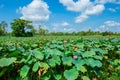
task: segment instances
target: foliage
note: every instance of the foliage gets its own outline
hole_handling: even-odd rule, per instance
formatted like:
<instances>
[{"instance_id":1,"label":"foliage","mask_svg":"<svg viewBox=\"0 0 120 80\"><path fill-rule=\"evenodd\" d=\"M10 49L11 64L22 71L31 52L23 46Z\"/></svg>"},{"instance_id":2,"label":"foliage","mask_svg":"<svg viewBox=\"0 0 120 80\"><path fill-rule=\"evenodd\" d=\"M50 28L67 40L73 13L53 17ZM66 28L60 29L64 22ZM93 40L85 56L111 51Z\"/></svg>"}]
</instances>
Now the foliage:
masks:
<instances>
[{"instance_id":1,"label":"foliage","mask_svg":"<svg viewBox=\"0 0 120 80\"><path fill-rule=\"evenodd\" d=\"M0 59L0 67L3 67L8 66L17 60L15 59L17 58L4 58Z\"/></svg>"},{"instance_id":2,"label":"foliage","mask_svg":"<svg viewBox=\"0 0 120 80\"><path fill-rule=\"evenodd\" d=\"M67 80L73 80L77 79L77 78L79 74L76 68L71 68L73 69L67 70L64 71L64 75Z\"/></svg>"},{"instance_id":3,"label":"foliage","mask_svg":"<svg viewBox=\"0 0 120 80\"><path fill-rule=\"evenodd\" d=\"M11 23L11 27L13 30L12 34L17 37L24 37L33 36L32 32L26 32L26 30L33 29L33 26L31 24L32 22L27 20L19 19L13 19L15 20Z\"/></svg>"},{"instance_id":4,"label":"foliage","mask_svg":"<svg viewBox=\"0 0 120 80\"><path fill-rule=\"evenodd\" d=\"M0 26L0 36L3 35L5 35L7 31L6 32L6 27L7 29L8 25L5 21L1 21Z\"/></svg>"},{"instance_id":5,"label":"foliage","mask_svg":"<svg viewBox=\"0 0 120 80\"><path fill-rule=\"evenodd\" d=\"M9 35L13 34L11 35L18 37L30 37L34 35L47 35L52 36L50 35L55 36L64 36L62 35L66 36L64 35L69 36L89 36L94 35L109 36L114 36L112 35L116 36L120 36L120 33L118 32L104 31L105 32L97 31L93 31L90 29L86 31L84 31L78 30L78 32L72 31L74 32L52 32L47 29L46 30L43 26L42 28L42 25L39 25L37 29L33 28L37 26L33 26L31 21L22 19L14 19L13 23L12 21L11 24L12 34L11 32L7 32L8 25L5 21L1 21L0 26L0 36Z\"/></svg>"},{"instance_id":6,"label":"foliage","mask_svg":"<svg viewBox=\"0 0 120 80\"><path fill-rule=\"evenodd\" d=\"M53 40L53 37L51 40L43 39L43 37L40 41L38 38L15 38L8 40L5 38L0 39L0 79L5 80L14 80L12 79L21 80L113 80L111 79L119 80L120 78L120 39L116 38L101 38L103 39L95 38L83 38L79 37L78 39L74 39L74 41L72 38L68 40Z\"/></svg>"},{"instance_id":7,"label":"foliage","mask_svg":"<svg viewBox=\"0 0 120 80\"><path fill-rule=\"evenodd\" d=\"M41 35L48 35L48 31L49 32L47 29L43 29L41 25L39 25L38 34Z\"/></svg>"},{"instance_id":8,"label":"foliage","mask_svg":"<svg viewBox=\"0 0 120 80\"><path fill-rule=\"evenodd\" d=\"M29 37L35 35L47 35L51 36L49 35L56 36L64 36L62 35L71 36L87 36L96 35L109 36L113 35L116 36L120 36L120 33L118 32L105 31L103 32L97 31L93 31L90 29L86 31L82 31L80 30L77 32L72 31L74 32L52 32L47 29L46 30L43 26L42 28L42 25L39 25L37 29L33 28L37 26L33 26L31 21L22 19L14 19L13 23L12 21L11 23L12 33L11 32L7 32L7 29L8 25L5 21L1 21L0 26L0 36L8 35L12 34L14 36L19 37Z\"/></svg>"}]
</instances>

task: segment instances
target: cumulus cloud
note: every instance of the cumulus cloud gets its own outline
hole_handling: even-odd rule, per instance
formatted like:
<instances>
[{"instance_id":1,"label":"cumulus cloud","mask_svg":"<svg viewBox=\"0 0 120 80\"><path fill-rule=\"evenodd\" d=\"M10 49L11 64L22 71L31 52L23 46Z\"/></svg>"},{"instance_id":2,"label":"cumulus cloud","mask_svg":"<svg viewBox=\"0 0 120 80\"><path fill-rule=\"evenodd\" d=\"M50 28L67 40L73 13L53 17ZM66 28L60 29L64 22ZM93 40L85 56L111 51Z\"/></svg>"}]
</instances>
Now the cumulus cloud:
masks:
<instances>
[{"instance_id":1,"label":"cumulus cloud","mask_svg":"<svg viewBox=\"0 0 120 80\"><path fill-rule=\"evenodd\" d=\"M68 26L70 24L68 22L64 22L60 25L64 26Z\"/></svg>"},{"instance_id":2,"label":"cumulus cloud","mask_svg":"<svg viewBox=\"0 0 120 80\"><path fill-rule=\"evenodd\" d=\"M120 27L120 22L112 21L106 21L104 24L107 26L111 27L118 26Z\"/></svg>"},{"instance_id":3,"label":"cumulus cloud","mask_svg":"<svg viewBox=\"0 0 120 80\"><path fill-rule=\"evenodd\" d=\"M72 28L70 24L71 23L69 23L65 21L63 22L54 23L52 24L53 28L52 30L56 32L56 31L59 32L72 32L77 30L73 28Z\"/></svg>"},{"instance_id":4,"label":"cumulus cloud","mask_svg":"<svg viewBox=\"0 0 120 80\"><path fill-rule=\"evenodd\" d=\"M59 0L60 2L61 3L68 8L66 9L68 10L78 12L83 11L87 6L88 4L89 6L90 2L89 0L79 0L75 2L72 0Z\"/></svg>"},{"instance_id":5,"label":"cumulus cloud","mask_svg":"<svg viewBox=\"0 0 120 80\"><path fill-rule=\"evenodd\" d=\"M72 28L64 28L63 31L66 32L72 32L76 31L76 29Z\"/></svg>"},{"instance_id":6,"label":"cumulus cloud","mask_svg":"<svg viewBox=\"0 0 120 80\"><path fill-rule=\"evenodd\" d=\"M112 21L105 21L104 23L94 30L97 31L111 31L120 32L120 22Z\"/></svg>"},{"instance_id":7,"label":"cumulus cloud","mask_svg":"<svg viewBox=\"0 0 120 80\"><path fill-rule=\"evenodd\" d=\"M105 9L104 6L105 5L101 5L97 4L99 5L92 5L85 10L85 12L83 12L84 14L89 15L99 14Z\"/></svg>"},{"instance_id":8,"label":"cumulus cloud","mask_svg":"<svg viewBox=\"0 0 120 80\"><path fill-rule=\"evenodd\" d=\"M55 27L65 27L69 25L71 25L67 22L62 22L58 23L53 23L52 26Z\"/></svg>"},{"instance_id":9,"label":"cumulus cloud","mask_svg":"<svg viewBox=\"0 0 120 80\"><path fill-rule=\"evenodd\" d=\"M116 9L111 8L107 9L112 12L116 12Z\"/></svg>"},{"instance_id":10,"label":"cumulus cloud","mask_svg":"<svg viewBox=\"0 0 120 80\"><path fill-rule=\"evenodd\" d=\"M76 29L72 28L63 28L57 27L59 28L54 27L52 30L55 32L69 32L78 31Z\"/></svg>"},{"instance_id":11,"label":"cumulus cloud","mask_svg":"<svg viewBox=\"0 0 120 80\"><path fill-rule=\"evenodd\" d=\"M75 22L78 23L80 23L86 20L88 17L86 14L81 14L81 15L75 18Z\"/></svg>"},{"instance_id":12,"label":"cumulus cloud","mask_svg":"<svg viewBox=\"0 0 120 80\"><path fill-rule=\"evenodd\" d=\"M103 6L107 3L120 4L120 0L93 0L95 1L87 0L80 0L76 1L72 0L59 0L59 2L63 4L66 8L67 10L75 12L79 12L81 14L75 18L75 22L77 23L81 23L85 21L85 20L89 18L90 15L96 15L101 13L105 10L105 6ZM117 11L116 10L111 8L107 9L113 12Z\"/></svg>"},{"instance_id":13,"label":"cumulus cloud","mask_svg":"<svg viewBox=\"0 0 120 80\"><path fill-rule=\"evenodd\" d=\"M74 0L59 0L61 4L62 3L65 7L66 5L67 10L71 11L78 12L81 14L75 18L75 22L78 23L80 23L86 20L87 18L88 20L89 15L94 15L102 13L102 12L105 8L103 4L97 4L96 2L96 4L93 2L89 0L79 0L75 2Z\"/></svg>"},{"instance_id":14,"label":"cumulus cloud","mask_svg":"<svg viewBox=\"0 0 120 80\"><path fill-rule=\"evenodd\" d=\"M120 0L95 0L95 3L105 4L108 3L120 4Z\"/></svg>"},{"instance_id":15,"label":"cumulus cloud","mask_svg":"<svg viewBox=\"0 0 120 80\"><path fill-rule=\"evenodd\" d=\"M81 31L85 31L92 30L92 27L88 26L87 27L83 27L81 30Z\"/></svg>"},{"instance_id":16,"label":"cumulus cloud","mask_svg":"<svg viewBox=\"0 0 120 80\"><path fill-rule=\"evenodd\" d=\"M109 27L103 24L104 25L100 25L99 28L100 31L108 31L109 29Z\"/></svg>"},{"instance_id":17,"label":"cumulus cloud","mask_svg":"<svg viewBox=\"0 0 120 80\"><path fill-rule=\"evenodd\" d=\"M19 7L19 9L17 11L22 14L22 18L21 16L22 19L33 20L31 21L36 22L47 21L49 19L50 13L49 8L48 10L49 7L46 2L45 2L41 0L33 0L31 3L26 6L22 7Z\"/></svg>"},{"instance_id":18,"label":"cumulus cloud","mask_svg":"<svg viewBox=\"0 0 120 80\"><path fill-rule=\"evenodd\" d=\"M84 11L80 12L83 13L79 16L75 18L75 22L77 23L81 23L90 17L88 16L90 15L94 15L99 14L105 9L104 5L95 5L91 4L90 6L89 4L89 8L88 6Z\"/></svg>"}]
</instances>

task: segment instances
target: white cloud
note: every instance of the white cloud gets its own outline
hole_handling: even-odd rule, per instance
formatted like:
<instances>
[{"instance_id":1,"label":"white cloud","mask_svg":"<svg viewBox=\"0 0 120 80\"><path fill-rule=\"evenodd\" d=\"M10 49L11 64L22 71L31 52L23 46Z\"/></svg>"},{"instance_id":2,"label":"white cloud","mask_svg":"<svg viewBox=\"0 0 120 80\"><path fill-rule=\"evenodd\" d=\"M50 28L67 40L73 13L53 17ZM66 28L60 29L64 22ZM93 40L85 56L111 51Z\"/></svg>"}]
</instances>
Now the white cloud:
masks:
<instances>
[{"instance_id":1,"label":"white cloud","mask_svg":"<svg viewBox=\"0 0 120 80\"><path fill-rule=\"evenodd\" d=\"M95 0L96 3L99 3L104 4L109 3L120 4L120 0Z\"/></svg>"},{"instance_id":2,"label":"white cloud","mask_svg":"<svg viewBox=\"0 0 120 80\"><path fill-rule=\"evenodd\" d=\"M88 16L84 14L81 14L81 15L75 18L75 22L78 23L80 23L84 21L88 18Z\"/></svg>"},{"instance_id":3,"label":"white cloud","mask_svg":"<svg viewBox=\"0 0 120 80\"><path fill-rule=\"evenodd\" d=\"M116 12L116 9L111 8L107 9L112 12Z\"/></svg>"},{"instance_id":4,"label":"white cloud","mask_svg":"<svg viewBox=\"0 0 120 80\"><path fill-rule=\"evenodd\" d=\"M100 14L105 8L103 4L94 4L96 3L89 1L91 0L79 0L75 2L72 0L59 0L61 4L62 3L65 7L66 5L67 10L76 12L80 12L81 15L80 15L75 18L75 22L77 23L81 23L87 19L88 19L89 15L93 15Z\"/></svg>"},{"instance_id":5,"label":"white cloud","mask_svg":"<svg viewBox=\"0 0 120 80\"><path fill-rule=\"evenodd\" d=\"M112 2L116 0L95 0L96 3L99 3L104 4L108 2Z\"/></svg>"},{"instance_id":6,"label":"white cloud","mask_svg":"<svg viewBox=\"0 0 120 80\"><path fill-rule=\"evenodd\" d=\"M83 11L90 3L90 1L88 0L79 0L75 2L72 0L59 0L59 2L63 4L63 5L67 7L67 10L78 12Z\"/></svg>"},{"instance_id":7,"label":"white cloud","mask_svg":"<svg viewBox=\"0 0 120 80\"><path fill-rule=\"evenodd\" d=\"M84 27L80 30L82 31L85 31L92 30L92 27L88 26L89 27Z\"/></svg>"},{"instance_id":8,"label":"white cloud","mask_svg":"<svg viewBox=\"0 0 120 80\"><path fill-rule=\"evenodd\" d=\"M53 27L52 31L57 32L69 32L78 31L76 29L72 28L65 28L57 27Z\"/></svg>"},{"instance_id":9,"label":"white cloud","mask_svg":"<svg viewBox=\"0 0 120 80\"><path fill-rule=\"evenodd\" d=\"M67 10L75 12L79 12L81 14L75 18L75 23L81 23L88 19L90 15L94 15L102 13L105 9L105 6L103 6L107 3L120 4L120 0L96 0L92 1L88 0L80 0L76 1L72 0L59 0L59 2L63 4L66 8ZM117 11L116 10L112 8L107 9L113 12Z\"/></svg>"},{"instance_id":10,"label":"white cloud","mask_svg":"<svg viewBox=\"0 0 120 80\"><path fill-rule=\"evenodd\" d=\"M120 22L112 21L105 21L104 23L97 28L96 27L95 31L99 31L104 32L102 31L107 31L120 32Z\"/></svg>"},{"instance_id":11,"label":"white cloud","mask_svg":"<svg viewBox=\"0 0 120 80\"><path fill-rule=\"evenodd\" d=\"M89 18L89 15L94 15L99 14L105 9L104 6L105 5L95 5L91 4L90 6L86 8L82 13L81 11L82 14L75 18L75 22L77 23L81 23L85 21L85 20Z\"/></svg>"},{"instance_id":12,"label":"white cloud","mask_svg":"<svg viewBox=\"0 0 120 80\"><path fill-rule=\"evenodd\" d=\"M103 24L104 25L100 25L99 28L101 31L108 31L109 30L108 26L107 26Z\"/></svg>"},{"instance_id":13,"label":"white cloud","mask_svg":"<svg viewBox=\"0 0 120 80\"><path fill-rule=\"evenodd\" d=\"M70 24L68 22L64 22L60 25L64 26L68 26Z\"/></svg>"},{"instance_id":14,"label":"white cloud","mask_svg":"<svg viewBox=\"0 0 120 80\"><path fill-rule=\"evenodd\" d=\"M52 26L55 27L65 27L71 25L67 22L61 22L59 23L53 23Z\"/></svg>"},{"instance_id":15,"label":"white cloud","mask_svg":"<svg viewBox=\"0 0 120 80\"><path fill-rule=\"evenodd\" d=\"M45 2L41 0L33 0L31 3L26 6L22 7L21 7L16 11L20 11L18 12L22 14L22 18L21 16L22 19L33 20L31 21L36 22L47 21L48 20L50 15L50 11L48 9L49 7L46 2Z\"/></svg>"},{"instance_id":16,"label":"white cloud","mask_svg":"<svg viewBox=\"0 0 120 80\"><path fill-rule=\"evenodd\" d=\"M53 26L52 31L57 32L72 32L77 30L71 27L73 26L69 25L71 24L65 21L64 22L54 23L51 25Z\"/></svg>"},{"instance_id":17,"label":"white cloud","mask_svg":"<svg viewBox=\"0 0 120 80\"><path fill-rule=\"evenodd\" d=\"M99 5L94 5L90 6L85 10L84 14L90 15L99 14L105 9L104 6L105 5L101 5L97 4Z\"/></svg>"},{"instance_id":18,"label":"white cloud","mask_svg":"<svg viewBox=\"0 0 120 80\"><path fill-rule=\"evenodd\" d=\"M119 26L120 28L120 22L112 21L107 21L104 23L106 26L113 27Z\"/></svg>"},{"instance_id":19,"label":"white cloud","mask_svg":"<svg viewBox=\"0 0 120 80\"><path fill-rule=\"evenodd\" d=\"M66 32L72 32L77 30L73 28L72 28L64 28L63 31Z\"/></svg>"}]
</instances>

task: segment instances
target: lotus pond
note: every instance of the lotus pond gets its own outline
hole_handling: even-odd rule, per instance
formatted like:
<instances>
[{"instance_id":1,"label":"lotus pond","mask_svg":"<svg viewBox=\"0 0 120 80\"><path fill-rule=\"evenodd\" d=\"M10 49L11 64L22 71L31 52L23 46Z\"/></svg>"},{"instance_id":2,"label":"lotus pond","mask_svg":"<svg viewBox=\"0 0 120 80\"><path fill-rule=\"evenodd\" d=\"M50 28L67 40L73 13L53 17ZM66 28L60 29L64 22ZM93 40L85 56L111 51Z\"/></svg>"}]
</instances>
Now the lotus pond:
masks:
<instances>
[{"instance_id":1,"label":"lotus pond","mask_svg":"<svg viewBox=\"0 0 120 80\"><path fill-rule=\"evenodd\" d=\"M59 39L55 39L51 38L51 40L47 38L44 38L40 39L36 37L37 38L7 38L3 37L5 38L0 38L0 80L120 80L120 39L118 38L91 38L74 37L65 39L66 38Z\"/></svg>"}]
</instances>

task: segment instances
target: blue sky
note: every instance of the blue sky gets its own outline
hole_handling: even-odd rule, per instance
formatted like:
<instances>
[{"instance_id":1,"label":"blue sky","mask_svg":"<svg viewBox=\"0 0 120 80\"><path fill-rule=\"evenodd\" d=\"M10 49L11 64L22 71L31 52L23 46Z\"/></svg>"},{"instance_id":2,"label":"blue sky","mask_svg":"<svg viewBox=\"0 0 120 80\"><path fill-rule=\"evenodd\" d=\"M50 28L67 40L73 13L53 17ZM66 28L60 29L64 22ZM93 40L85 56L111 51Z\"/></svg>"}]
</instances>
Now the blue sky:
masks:
<instances>
[{"instance_id":1,"label":"blue sky","mask_svg":"<svg viewBox=\"0 0 120 80\"><path fill-rule=\"evenodd\" d=\"M0 0L0 21L5 21L9 24L8 31L11 31L10 27L10 23L15 19L18 18L25 19L33 21L33 24L37 30L38 26L38 25L42 25L43 27L48 29L51 31L60 31L64 32L81 31L86 31L89 29L93 30L94 31L106 31L120 32L120 0Z\"/></svg>"}]
</instances>

